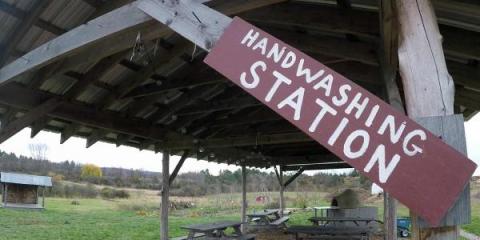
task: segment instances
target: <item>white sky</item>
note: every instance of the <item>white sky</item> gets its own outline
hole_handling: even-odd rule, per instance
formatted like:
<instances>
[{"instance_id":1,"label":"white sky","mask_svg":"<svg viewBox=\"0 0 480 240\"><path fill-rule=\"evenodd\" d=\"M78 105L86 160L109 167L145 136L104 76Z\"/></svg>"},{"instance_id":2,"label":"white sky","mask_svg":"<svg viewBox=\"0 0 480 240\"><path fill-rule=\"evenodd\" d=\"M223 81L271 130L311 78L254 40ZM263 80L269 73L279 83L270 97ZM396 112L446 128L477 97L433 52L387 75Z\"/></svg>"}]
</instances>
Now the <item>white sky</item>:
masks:
<instances>
[{"instance_id":1,"label":"white sky","mask_svg":"<svg viewBox=\"0 0 480 240\"><path fill-rule=\"evenodd\" d=\"M7 152L12 152L18 155L31 156L28 148L29 144L43 143L48 145L48 160L56 162L61 162L67 160L72 160L78 163L92 163L102 167L117 167L131 169L141 169L151 171L161 171L161 163L162 155L149 151L140 151L134 148L121 146L117 148L116 145L99 142L89 148L85 148L86 140L84 139L73 137L63 144L60 144L60 135L54 133L42 131L33 139L30 138L30 129L25 129L0 145L0 149ZM473 160L480 166L480 114L478 114L465 124L468 154L469 158ZM236 170L238 167L230 165L211 163L204 161L198 161L194 159L188 159L182 168L181 172L196 172L208 168L212 174L216 174L223 169ZM179 157L171 157L172 160L170 166L172 171L178 161ZM476 175L480 175L480 169L477 168Z\"/></svg>"}]
</instances>

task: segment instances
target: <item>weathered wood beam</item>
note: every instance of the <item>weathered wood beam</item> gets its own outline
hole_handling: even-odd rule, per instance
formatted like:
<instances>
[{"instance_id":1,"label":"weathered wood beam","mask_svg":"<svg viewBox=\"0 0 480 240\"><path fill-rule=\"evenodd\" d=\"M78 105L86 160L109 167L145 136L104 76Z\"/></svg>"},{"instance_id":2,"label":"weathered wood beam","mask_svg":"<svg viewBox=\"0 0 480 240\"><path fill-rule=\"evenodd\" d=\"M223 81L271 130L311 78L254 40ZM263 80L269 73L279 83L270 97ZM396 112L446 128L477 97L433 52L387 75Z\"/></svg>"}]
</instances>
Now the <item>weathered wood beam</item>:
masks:
<instances>
[{"instance_id":1,"label":"weathered wood beam","mask_svg":"<svg viewBox=\"0 0 480 240\"><path fill-rule=\"evenodd\" d=\"M87 136L86 143L86 148L88 148L90 147L102 139L106 133L107 132L103 129L94 129L88 137Z\"/></svg>"},{"instance_id":2,"label":"weathered wood beam","mask_svg":"<svg viewBox=\"0 0 480 240\"><path fill-rule=\"evenodd\" d=\"M209 51L220 37L225 29L231 23L231 18L204 5L195 1L188 0L173 2L163 2L148 0L144 0L139 3L138 8L160 22L167 25L170 28L203 49ZM201 24L204 28L197 28Z\"/></svg>"},{"instance_id":3,"label":"weathered wood beam","mask_svg":"<svg viewBox=\"0 0 480 240\"><path fill-rule=\"evenodd\" d=\"M169 176L170 151L166 150L162 153L163 160L162 158L162 179L161 202L161 208L160 223L161 227L160 230L161 238L159 239L168 239L168 224L169 200L170 191Z\"/></svg>"},{"instance_id":4,"label":"weathered wood beam","mask_svg":"<svg viewBox=\"0 0 480 240\"><path fill-rule=\"evenodd\" d=\"M378 1L379 5L380 37L380 58L381 74L383 81L385 84L386 94L385 98L389 104L399 111L403 113L405 112L402 99L397 84L398 62L398 23L395 2L391 0L387 0L383 1ZM397 203L395 199L384 191L384 227L385 239L393 240L397 240Z\"/></svg>"},{"instance_id":5,"label":"weathered wood beam","mask_svg":"<svg viewBox=\"0 0 480 240\"><path fill-rule=\"evenodd\" d=\"M84 105L86 104L71 102L63 102L57 108L49 113L48 116L65 120L66 121L82 124L93 127L108 130L114 132L128 134L158 141L162 141L166 138L179 135L162 127L153 125L148 121L142 119L125 117L118 113L109 111L99 111L95 108ZM23 87L16 83L11 83L0 88L0 103L22 109L28 110L36 107L38 103L51 98L58 98L60 97L43 92L30 89ZM19 98L16 96L23 96L25 97Z\"/></svg>"},{"instance_id":6,"label":"weathered wood beam","mask_svg":"<svg viewBox=\"0 0 480 240\"><path fill-rule=\"evenodd\" d=\"M100 61L90 69L84 74L80 76L76 77L77 82L64 93L63 98L67 100L74 100L84 92L88 87L88 86L102 78L108 71L124 58L127 52L128 51L123 51L110 56L105 58Z\"/></svg>"},{"instance_id":7,"label":"weathered wood beam","mask_svg":"<svg viewBox=\"0 0 480 240\"><path fill-rule=\"evenodd\" d=\"M117 9L76 28L61 36L48 42L1 69L0 70L0 84L1 84L27 72L32 71L53 62L75 54L77 56L67 59L62 64L62 69L56 73L61 74L81 64L98 61L100 59L118 52L129 48L139 32L143 32L144 40L150 40L165 36L171 33L170 29L163 28L149 22L152 18L137 8L138 2L137 1ZM233 0L231 1L214 3L214 8L228 15L235 14L279 2L285 0ZM152 29L141 29L147 25L156 26ZM87 48L89 49L80 54L76 54ZM243 6L237 6L241 2ZM113 42L117 44L110 44Z\"/></svg>"},{"instance_id":8,"label":"weathered wood beam","mask_svg":"<svg viewBox=\"0 0 480 240\"><path fill-rule=\"evenodd\" d=\"M60 105L60 101L57 99L49 99L41 104L41 105L33 110L29 111L24 115L17 119L11 122L0 130L0 143L2 143L9 138L14 135L19 131L28 126L34 123L40 117L44 116L48 112Z\"/></svg>"},{"instance_id":9,"label":"weathered wood beam","mask_svg":"<svg viewBox=\"0 0 480 240\"><path fill-rule=\"evenodd\" d=\"M149 116L148 119L154 122L162 122L166 121L170 117L175 116L175 120L176 118L177 112L186 106L191 104L200 99L217 95L226 89L226 84L219 84L213 87L209 86L204 86L184 92L179 98L168 105L160 109L155 113Z\"/></svg>"},{"instance_id":10,"label":"weathered wood beam","mask_svg":"<svg viewBox=\"0 0 480 240\"><path fill-rule=\"evenodd\" d=\"M177 176L181 168L188 157L190 153L190 151L189 150L185 150L182 155L180 159L172 173L170 175L169 180L169 184L171 185Z\"/></svg>"},{"instance_id":11,"label":"weathered wood beam","mask_svg":"<svg viewBox=\"0 0 480 240\"><path fill-rule=\"evenodd\" d=\"M297 178L305 171L305 168L304 167L300 167L300 169L292 176L284 183L284 188L288 187L288 185L289 185ZM283 167L285 167L284 165Z\"/></svg>"},{"instance_id":12,"label":"weathered wood beam","mask_svg":"<svg viewBox=\"0 0 480 240\"><path fill-rule=\"evenodd\" d=\"M104 4L100 1L96 0L81 0L84 2L94 8L98 8L102 6Z\"/></svg>"},{"instance_id":13,"label":"weathered wood beam","mask_svg":"<svg viewBox=\"0 0 480 240\"><path fill-rule=\"evenodd\" d=\"M47 126L50 119L46 116L42 116L44 117L39 117L39 119L33 122L34 123L30 126L31 130L31 136L29 137L33 138L42 130Z\"/></svg>"},{"instance_id":14,"label":"weathered wood beam","mask_svg":"<svg viewBox=\"0 0 480 240\"><path fill-rule=\"evenodd\" d=\"M335 163L322 163L318 164L298 165L287 165L281 168L285 171L296 171L303 168L305 170L322 170L335 169L352 168L351 166L344 162L337 162Z\"/></svg>"},{"instance_id":15,"label":"weathered wood beam","mask_svg":"<svg viewBox=\"0 0 480 240\"><path fill-rule=\"evenodd\" d=\"M241 16L248 21L265 24L270 26L294 30L306 30L314 32L341 35L350 34L354 35L363 40L375 42L378 37L378 16L375 12L359 11L351 11L348 15L344 14L345 9L340 9L335 6L330 6L320 7L316 5L297 3L282 4L274 5L268 8L255 11L251 11ZM303 14L298 14L300 12Z\"/></svg>"},{"instance_id":16,"label":"weathered wood beam","mask_svg":"<svg viewBox=\"0 0 480 240\"><path fill-rule=\"evenodd\" d=\"M454 113L454 84L447 68L437 22L433 8L430 1L396 1L396 7L398 12L400 40L398 55L399 57L399 68L404 88L408 116L423 120L420 118L440 116L445 117ZM458 226L455 226L456 222L436 228L426 228L420 229L418 218L415 213L411 212L412 224L412 239L458 239ZM432 129L434 125L427 127L428 120L424 123L424 127ZM438 126L443 130L444 122L439 122ZM456 135L456 141L459 138L464 140L464 136ZM455 125L445 124L453 129ZM467 209L462 209L459 211L464 211Z\"/></svg>"},{"instance_id":17,"label":"weathered wood beam","mask_svg":"<svg viewBox=\"0 0 480 240\"><path fill-rule=\"evenodd\" d=\"M247 210L248 206L247 199L247 172L246 165L244 164L241 165L242 179L242 196L241 215L241 219L240 219L243 223L247 222ZM245 232L246 228L246 224L242 224L242 232Z\"/></svg>"},{"instance_id":18,"label":"weathered wood beam","mask_svg":"<svg viewBox=\"0 0 480 240\"><path fill-rule=\"evenodd\" d=\"M480 91L480 64L470 64L472 65L463 64L451 61L447 61L447 65L449 72L450 72L455 83L470 88Z\"/></svg>"},{"instance_id":19,"label":"weathered wood beam","mask_svg":"<svg viewBox=\"0 0 480 240\"><path fill-rule=\"evenodd\" d=\"M206 148L221 148L234 147L247 146L262 145L275 144L288 143L305 142L309 142L313 140L311 138L302 133L288 133L286 134L259 135L252 137L242 137L220 138L215 138L202 140L192 141L190 140L186 141L182 140L178 141L174 141L174 140L160 144L164 148L173 149L171 150L180 149L196 149L200 146Z\"/></svg>"},{"instance_id":20,"label":"weathered wood beam","mask_svg":"<svg viewBox=\"0 0 480 240\"><path fill-rule=\"evenodd\" d=\"M15 29L8 38L4 40L5 44L1 50L0 48L0 66L3 66L5 62L9 59L11 53L16 47L22 39L31 28L33 24L37 21L45 9L49 6L52 1L50 0L44 0L42 1L36 1L34 5L32 6L32 10L25 15L20 21Z\"/></svg>"},{"instance_id":21,"label":"weathered wood beam","mask_svg":"<svg viewBox=\"0 0 480 240\"><path fill-rule=\"evenodd\" d=\"M257 106L261 106L263 104L251 97L245 97L241 98L228 99L221 101L215 101L203 103L195 104L187 107L176 113L178 115L187 115L212 112L231 109Z\"/></svg>"},{"instance_id":22,"label":"weathered wood beam","mask_svg":"<svg viewBox=\"0 0 480 240\"><path fill-rule=\"evenodd\" d=\"M28 13L18 8L3 1L0 1L0 10L5 12L10 15L19 19L24 19L27 15L28 17ZM51 33L56 35L60 35L66 32L67 31L63 29L39 18L35 20L34 25Z\"/></svg>"},{"instance_id":23,"label":"weathered wood beam","mask_svg":"<svg viewBox=\"0 0 480 240\"><path fill-rule=\"evenodd\" d=\"M138 9L136 2L135 3L122 7L78 27L46 43L15 61L0 69L0 84L4 84L8 81L22 74L39 68L60 59L73 54L91 45L100 40L105 40L126 29L133 27L150 20L151 18Z\"/></svg>"},{"instance_id":24,"label":"weathered wood beam","mask_svg":"<svg viewBox=\"0 0 480 240\"><path fill-rule=\"evenodd\" d=\"M60 141L60 145L61 144L65 143L68 139L75 135L78 130L80 127L81 126L77 123L71 123L61 131Z\"/></svg>"}]
</instances>

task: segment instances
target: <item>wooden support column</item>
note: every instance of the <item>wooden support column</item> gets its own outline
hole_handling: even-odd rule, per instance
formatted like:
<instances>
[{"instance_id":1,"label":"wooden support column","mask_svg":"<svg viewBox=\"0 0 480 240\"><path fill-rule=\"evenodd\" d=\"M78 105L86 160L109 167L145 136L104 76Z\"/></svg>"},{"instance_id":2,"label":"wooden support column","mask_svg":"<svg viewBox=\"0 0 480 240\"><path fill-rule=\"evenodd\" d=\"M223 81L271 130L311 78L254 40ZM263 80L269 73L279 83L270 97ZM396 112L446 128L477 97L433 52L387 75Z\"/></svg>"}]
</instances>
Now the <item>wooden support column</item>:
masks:
<instances>
[{"instance_id":1,"label":"wooden support column","mask_svg":"<svg viewBox=\"0 0 480 240\"><path fill-rule=\"evenodd\" d=\"M5 184L4 193L5 197L4 195L4 207L6 207L8 202L8 184Z\"/></svg>"},{"instance_id":2,"label":"wooden support column","mask_svg":"<svg viewBox=\"0 0 480 240\"><path fill-rule=\"evenodd\" d=\"M189 150L185 150L182 155L172 174L170 174L169 179L169 184L171 185L175 179L184 163L188 157L188 156L190 152Z\"/></svg>"},{"instance_id":3,"label":"wooden support column","mask_svg":"<svg viewBox=\"0 0 480 240\"><path fill-rule=\"evenodd\" d=\"M162 180L161 203L161 217L160 222L161 226L160 233L160 239L163 240L168 240L168 224L169 202L169 153L170 155L169 150L164 150L163 152L162 171Z\"/></svg>"},{"instance_id":4,"label":"wooden support column","mask_svg":"<svg viewBox=\"0 0 480 240\"><path fill-rule=\"evenodd\" d=\"M283 218L284 208L285 210L284 190L285 188L283 180L283 170L281 166L279 166L279 170L277 172L277 168L275 166L274 168L277 178L279 182L280 188L280 193L279 191L280 197L279 202L280 206L280 210L281 210L280 214Z\"/></svg>"},{"instance_id":5,"label":"wooden support column","mask_svg":"<svg viewBox=\"0 0 480 240\"><path fill-rule=\"evenodd\" d=\"M305 169L304 167L300 167L300 169L292 176L283 184L284 188L288 187L289 183L290 184L298 177L303 173Z\"/></svg>"},{"instance_id":6,"label":"wooden support column","mask_svg":"<svg viewBox=\"0 0 480 240\"><path fill-rule=\"evenodd\" d=\"M247 207L247 176L246 167L244 163L242 165L242 197L241 216L241 222L245 223L247 221L246 217ZM245 231L246 224L242 224L242 232L246 232Z\"/></svg>"},{"instance_id":7,"label":"wooden support column","mask_svg":"<svg viewBox=\"0 0 480 240\"><path fill-rule=\"evenodd\" d=\"M430 0L423 1L396 1L399 25L399 48L398 52L399 62L399 68L402 79L405 95L407 112L410 117L414 118L423 125L438 135L443 136L443 140L450 143L465 141L464 131L459 132L457 128L463 126L463 122L448 121L454 110L454 85L451 77L447 70L437 21ZM449 239L458 239L458 225L463 223L465 219L457 217L462 211L470 212L470 205L465 203L458 207L454 206L447 214L442 223L443 227L432 228L422 222L415 214L411 213L412 220L412 239L434 239L438 240ZM464 192L457 203L468 200L470 193ZM424 117L438 116L423 123ZM450 136L444 135L449 131ZM435 132L435 128L442 131ZM462 217L469 218L467 215Z\"/></svg>"},{"instance_id":8,"label":"wooden support column","mask_svg":"<svg viewBox=\"0 0 480 240\"><path fill-rule=\"evenodd\" d=\"M42 194L42 208L46 207L45 206L45 188L47 187L43 187Z\"/></svg>"},{"instance_id":9,"label":"wooden support column","mask_svg":"<svg viewBox=\"0 0 480 240\"><path fill-rule=\"evenodd\" d=\"M381 50L379 54L379 61L381 68L381 76L385 85L385 97L388 103L399 111L405 113L403 103L397 84L398 58L398 23L394 0L379 0L379 15L381 39ZM385 191L383 195L384 199L384 236L385 240L397 240L397 224L396 220L397 216L397 201Z\"/></svg>"}]
</instances>

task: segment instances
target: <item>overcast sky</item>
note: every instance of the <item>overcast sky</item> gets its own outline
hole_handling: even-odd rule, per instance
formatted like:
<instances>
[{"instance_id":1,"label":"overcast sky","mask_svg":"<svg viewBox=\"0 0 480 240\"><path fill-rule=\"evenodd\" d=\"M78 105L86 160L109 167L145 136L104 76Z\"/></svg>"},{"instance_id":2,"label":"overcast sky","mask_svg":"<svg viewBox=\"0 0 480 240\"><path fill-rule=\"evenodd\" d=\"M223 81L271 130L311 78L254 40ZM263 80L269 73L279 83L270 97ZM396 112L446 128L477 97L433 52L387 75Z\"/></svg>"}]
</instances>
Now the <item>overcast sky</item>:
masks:
<instances>
[{"instance_id":1,"label":"overcast sky","mask_svg":"<svg viewBox=\"0 0 480 240\"><path fill-rule=\"evenodd\" d=\"M116 145L99 142L89 148L85 148L86 140L80 138L72 137L65 144L60 144L60 135L54 133L42 131L33 139L30 138L30 129L25 129L0 145L0 149L7 152L12 152L18 155L31 156L28 148L29 144L43 143L48 145L48 159L55 162L59 162L67 160L72 160L78 163L92 163L104 167L118 167L130 169L140 169L152 171L161 171L161 163L162 155L149 151L142 151L129 147L116 147ZM473 118L465 123L468 154L469 158L473 160L480 166L480 114L478 114ZM199 171L208 168L212 174L216 174L223 169L236 170L238 167L230 165L211 163L204 161L198 161L194 159L188 159L182 168L181 172ZM170 165L171 171L175 166L179 157L173 157L173 161ZM480 169L477 169L476 175L480 175Z\"/></svg>"}]
</instances>

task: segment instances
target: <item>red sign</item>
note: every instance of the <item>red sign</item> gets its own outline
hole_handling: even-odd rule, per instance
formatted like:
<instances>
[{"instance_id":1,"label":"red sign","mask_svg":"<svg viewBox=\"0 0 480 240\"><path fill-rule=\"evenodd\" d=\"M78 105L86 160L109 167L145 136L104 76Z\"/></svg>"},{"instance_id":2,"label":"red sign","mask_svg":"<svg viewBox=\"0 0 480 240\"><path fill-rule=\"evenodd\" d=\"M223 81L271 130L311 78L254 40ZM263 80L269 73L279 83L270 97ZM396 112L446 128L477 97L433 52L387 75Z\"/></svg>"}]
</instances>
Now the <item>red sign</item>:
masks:
<instances>
[{"instance_id":1,"label":"red sign","mask_svg":"<svg viewBox=\"0 0 480 240\"><path fill-rule=\"evenodd\" d=\"M353 167L368 177L417 214L423 217L432 225L437 225L447 211L453 204L475 170L476 165L415 122L394 109L377 97L314 59L239 18L235 18L205 60L206 63L221 73L310 136Z\"/></svg>"}]
</instances>

